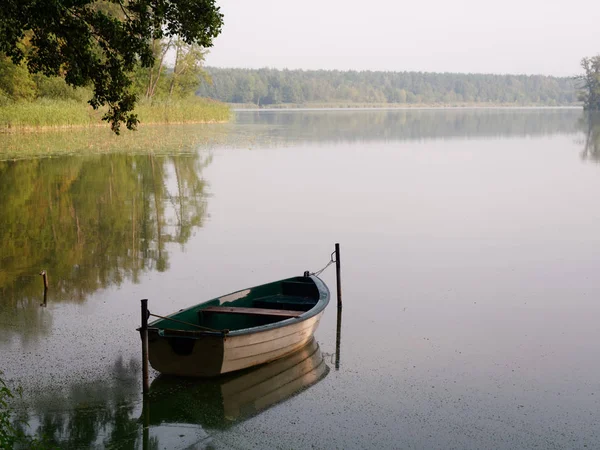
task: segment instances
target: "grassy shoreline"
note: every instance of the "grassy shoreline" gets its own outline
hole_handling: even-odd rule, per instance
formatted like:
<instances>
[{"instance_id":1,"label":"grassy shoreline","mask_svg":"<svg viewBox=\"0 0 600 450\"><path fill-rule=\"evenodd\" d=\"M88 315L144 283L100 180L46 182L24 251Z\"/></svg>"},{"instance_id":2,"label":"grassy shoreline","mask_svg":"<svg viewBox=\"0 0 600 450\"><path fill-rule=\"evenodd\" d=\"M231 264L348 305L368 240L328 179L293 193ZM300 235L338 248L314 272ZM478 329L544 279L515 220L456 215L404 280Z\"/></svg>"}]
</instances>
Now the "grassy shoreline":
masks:
<instances>
[{"instance_id":1,"label":"grassy shoreline","mask_svg":"<svg viewBox=\"0 0 600 450\"><path fill-rule=\"evenodd\" d=\"M100 127L104 126L108 127L108 123L101 120L105 110L95 110L86 103L74 101L39 100L32 102L18 102L6 105L0 106L0 132L8 133L13 132L33 132L69 128ZM152 104L144 102L139 103L134 111L138 116L141 125L158 124L207 123L221 123L229 121L231 117L231 110L227 105L210 99L193 98L174 102L156 102Z\"/></svg>"}]
</instances>

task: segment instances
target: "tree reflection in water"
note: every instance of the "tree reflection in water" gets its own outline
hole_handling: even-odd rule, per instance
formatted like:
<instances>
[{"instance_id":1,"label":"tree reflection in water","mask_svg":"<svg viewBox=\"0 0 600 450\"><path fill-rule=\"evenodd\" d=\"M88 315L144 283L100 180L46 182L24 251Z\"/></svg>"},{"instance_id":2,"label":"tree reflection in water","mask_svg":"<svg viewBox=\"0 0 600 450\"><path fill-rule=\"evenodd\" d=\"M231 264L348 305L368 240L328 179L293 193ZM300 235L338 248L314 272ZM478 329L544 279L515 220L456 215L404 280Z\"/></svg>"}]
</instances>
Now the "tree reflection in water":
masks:
<instances>
[{"instance_id":1,"label":"tree reflection in water","mask_svg":"<svg viewBox=\"0 0 600 450\"><path fill-rule=\"evenodd\" d=\"M81 302L97 290L120 284L126 279L138 282L142 273L153 270L164 271L169 268L169 255L164 246L173 242L183 245L188 241L194 228L202 226L206 211L205 182L201 177L202 169L210 163L210 157L196 154L158 157L154 155L111 154L84 158L67 157L0 162L0 197L3 203L0 218L0 314L11 317L9 329L20 330L34 327L49 328L48 322L42 323L39 307L43 291L39 273L42 268L48 271L51 286L49 302Z\"/></svg>"},{"instance_id":2,"label":"tree reflection in water","mask_svg":"<svg viewBox=\"0 0 600 450\"><path fill-rule=\"evenodd\" d=\"M586 112L581 121L581 125L585 132L584 147L581 156L583 160L590 160L594 162L600 162L600 112Z\"/></svg>"},{"instance_id":3,"label":"tree reflection in water","mask_svg":"<svg viewBox=\"0 0 600 450\"><path fill-rule=\"evenodd\" d=\"M141 444L141 433L139 421L134 418L138 402L140 371L139 363L135 359L127 362L120 358L113 363L110 381L102 380L91 380L37 393L33 396L28 396L28 400L21 407L19 419L29 423L31 429L26 431L44 437L50 443L60 449L79 448L138 448Z\"/></svg>"}]
</instances>

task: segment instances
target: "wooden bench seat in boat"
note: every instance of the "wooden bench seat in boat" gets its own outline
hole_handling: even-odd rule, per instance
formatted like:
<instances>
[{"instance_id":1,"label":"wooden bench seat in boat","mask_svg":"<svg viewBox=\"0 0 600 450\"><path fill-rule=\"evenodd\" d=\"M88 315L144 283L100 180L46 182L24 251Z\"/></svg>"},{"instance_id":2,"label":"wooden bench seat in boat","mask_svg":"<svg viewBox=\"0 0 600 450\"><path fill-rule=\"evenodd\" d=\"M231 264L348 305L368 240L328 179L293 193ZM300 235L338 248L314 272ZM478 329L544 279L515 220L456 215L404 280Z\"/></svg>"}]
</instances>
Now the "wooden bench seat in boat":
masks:
<instances>
[{"instance_id":1,"label":"wooden bench seat in boat","mask_svg":"<svg viewBox=\"0 0 600 450\"><path fill-rule=\"evenodd\" d=\"M249 315L268 316L291 318L300 316L304 311L299 311L278 309L256 308L239 307L217 306L207 306L198 312L204 314L208 313L237 314Z\"/></svg>"},{"instance_id":2,"label":"wooden bench seat in boat","mask_svg":"<svg viewBox=\"0 0 600 450\"><path fill-rule=\"evenodd\" d=\"M316 305L317 300L306 297L297 297L285 295L274 295L272 296L261 297L253 300L252 305L257 308L276 309L280 309L294 311L307 311Z\"/></svg>"}]
</instances>

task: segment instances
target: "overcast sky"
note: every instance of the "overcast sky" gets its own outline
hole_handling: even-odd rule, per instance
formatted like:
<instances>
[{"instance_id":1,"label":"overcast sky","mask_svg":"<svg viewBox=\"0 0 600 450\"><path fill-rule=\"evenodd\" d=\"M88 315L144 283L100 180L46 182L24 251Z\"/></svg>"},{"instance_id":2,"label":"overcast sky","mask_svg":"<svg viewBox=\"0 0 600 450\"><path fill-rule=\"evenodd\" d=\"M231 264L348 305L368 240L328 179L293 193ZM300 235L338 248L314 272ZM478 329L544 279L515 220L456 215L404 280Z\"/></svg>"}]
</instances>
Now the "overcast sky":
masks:
<instances>
[{"instance_id":1,"label":"overcast sky","mask_svg":"<svg viewBox=\"0 0 600 450\"><path fill-rule=\"evenodd\" d=\"M216 0L223 14L225 26L206 59L206 64L220 67L330 69L535 74L570 76L580 72L579 63L582 57L600 54L600 0L504 0L500 1L478 0L367 0Z\"/></svg>"}]
</instances>

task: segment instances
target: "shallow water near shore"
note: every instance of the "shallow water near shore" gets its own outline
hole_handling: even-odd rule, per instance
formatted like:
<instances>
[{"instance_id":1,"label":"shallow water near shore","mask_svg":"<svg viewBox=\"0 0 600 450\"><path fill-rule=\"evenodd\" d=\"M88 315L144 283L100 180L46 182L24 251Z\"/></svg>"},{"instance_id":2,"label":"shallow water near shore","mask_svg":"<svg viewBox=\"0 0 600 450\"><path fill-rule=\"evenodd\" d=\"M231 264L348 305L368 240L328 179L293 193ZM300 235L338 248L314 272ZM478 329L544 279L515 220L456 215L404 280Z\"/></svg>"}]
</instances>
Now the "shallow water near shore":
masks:
<instances>
[{"instance_id":1,"label":"shallow water near shore","mask_svg":"<svg viewBox=\"0 0 600 450\"><path fill-rule=\"evenodd\" d=\"M100 130L54 136L27 157L19 157L14 135L0 167L0 367L10 385L24 387L19 410L32 432L43 433L60 448L267 448L530 449L596 448L600 442L599 319L600 212L596 206L600 187L600 123L589 121L576 109L239 111L231 125L154 127L145 144L115 141L82 155L85 142L99 146ZM173 380L153 374L152 395L143 403L140 372L139 299L148 298L150 311L162 315L229 292L322 268L337 242L342 246L343 307L339 361L336 365L336 302L329 305L311 347L273 369L266 367L212 381ZM331 267L321 275L335 296L335 271ZM49 273L50 290L44 307L41 269ZM259 389L256 380L270 380L271 389Z\"/></svg>"}]
</instances>

